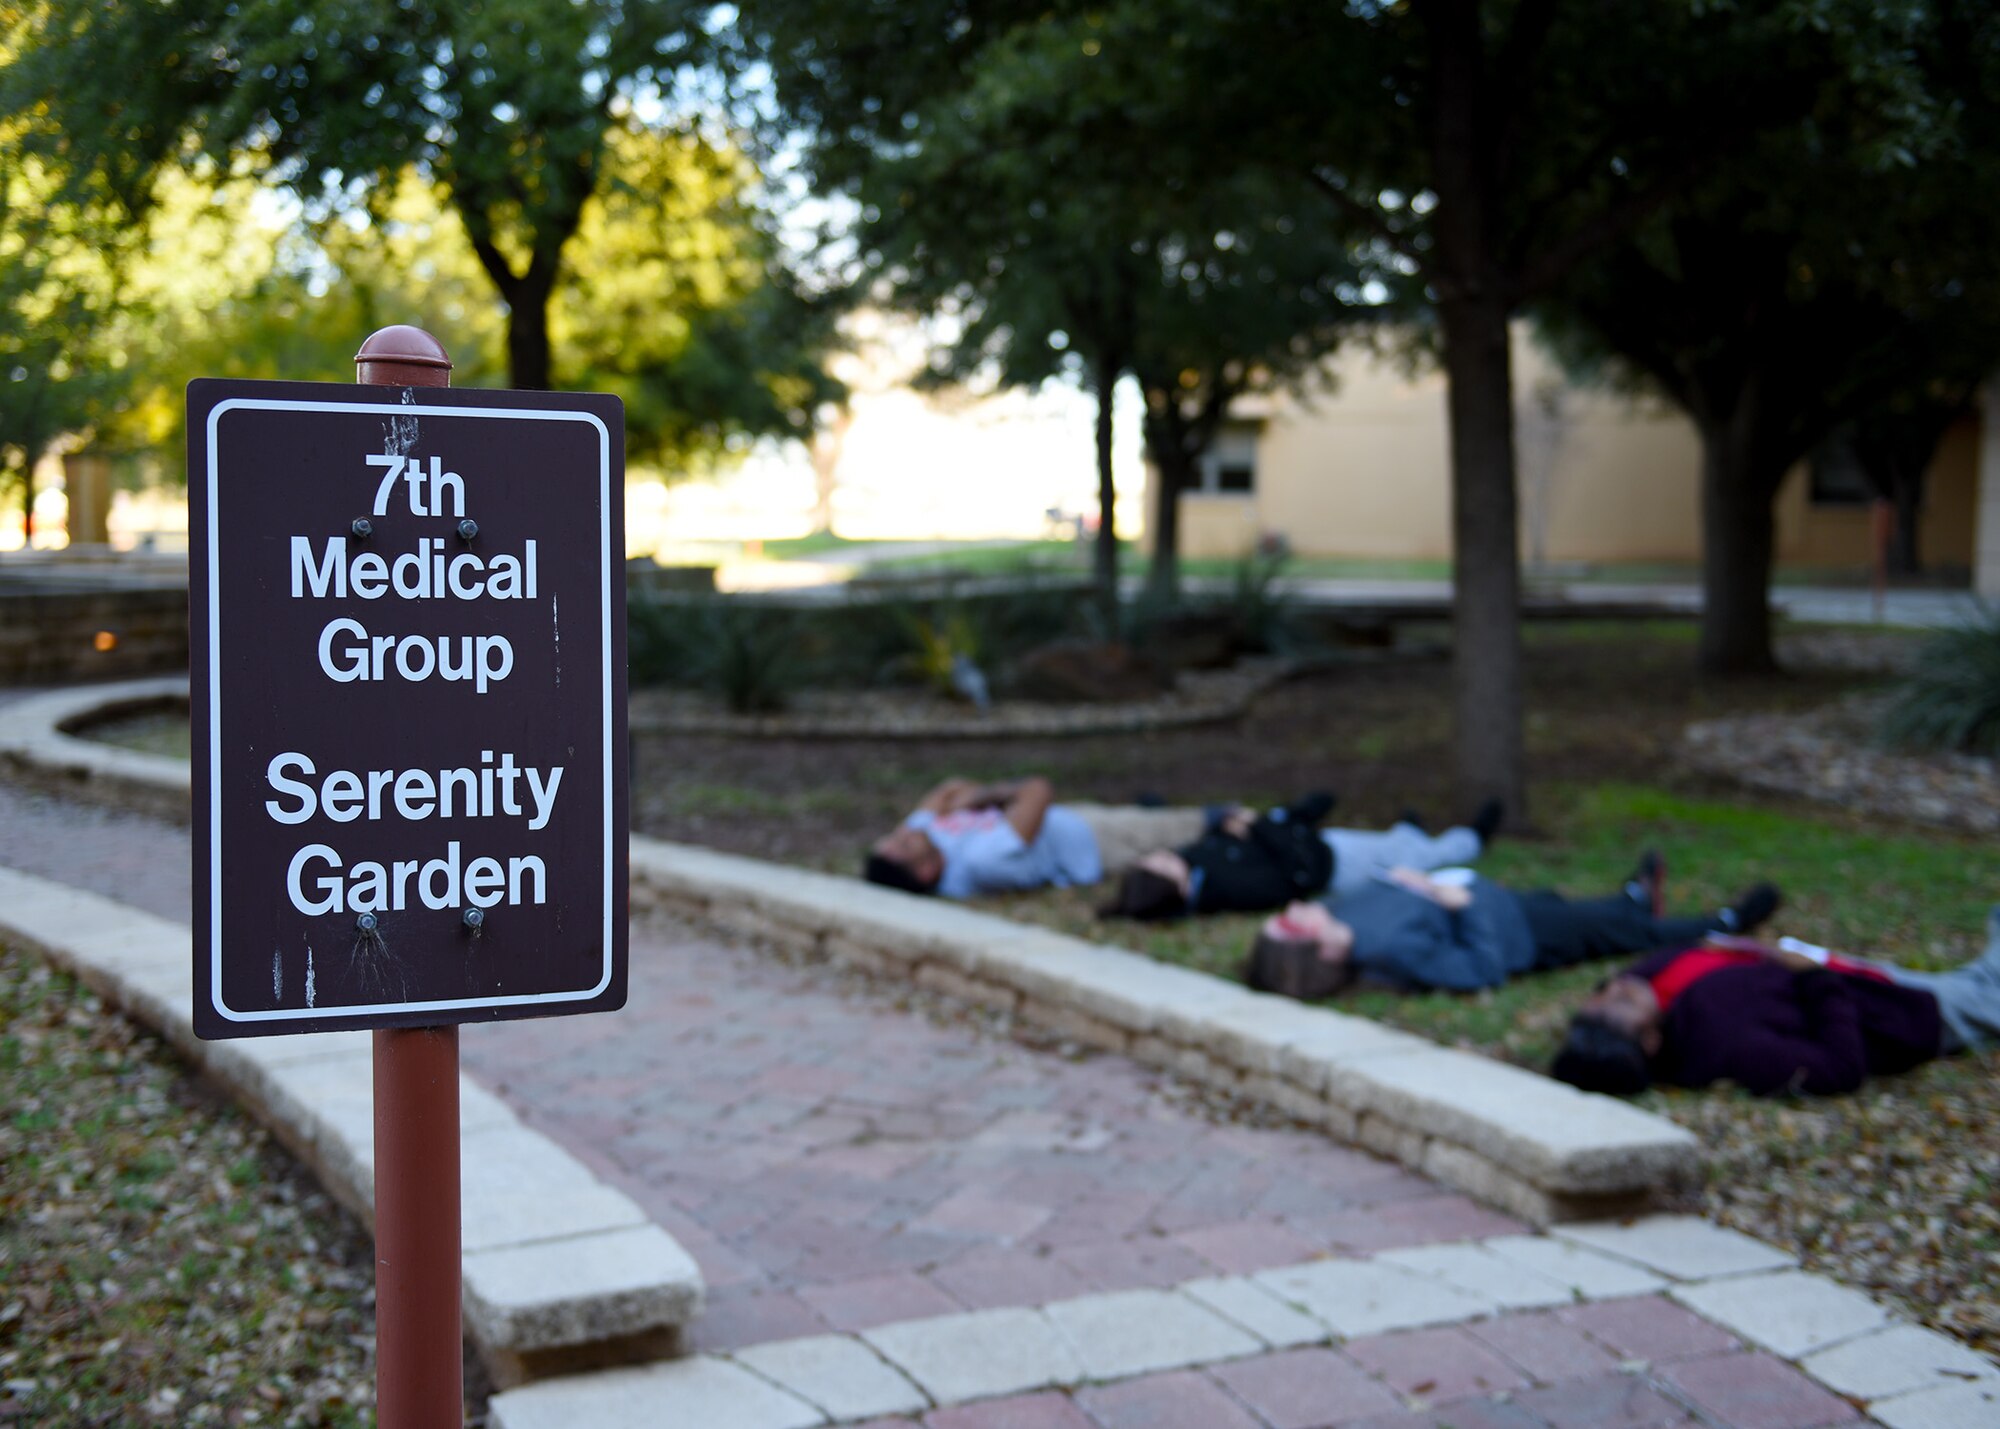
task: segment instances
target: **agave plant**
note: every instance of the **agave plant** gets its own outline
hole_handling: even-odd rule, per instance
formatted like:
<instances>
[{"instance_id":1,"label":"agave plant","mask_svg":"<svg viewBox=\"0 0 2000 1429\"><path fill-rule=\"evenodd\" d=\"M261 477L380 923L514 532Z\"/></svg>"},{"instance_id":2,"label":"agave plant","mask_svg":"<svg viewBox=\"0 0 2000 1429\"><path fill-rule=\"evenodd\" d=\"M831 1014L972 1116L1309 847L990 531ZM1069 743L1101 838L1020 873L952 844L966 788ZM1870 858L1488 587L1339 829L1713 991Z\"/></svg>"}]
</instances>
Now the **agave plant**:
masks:
<instances>
[{"instance_id":1,"label":"agave plant","mask_svg":"<svg viewBox=\"0 0 2000 1429\"><path fill-rule=\"evenodd\" d=\"M1939 632L1922 647L1911 675L1900 681L1881 719L1880 732L1888 743L1912 749L2000 755L2000 609L1986 608L1980 620L1963 627Z\"/></svg>"}]
</instances>

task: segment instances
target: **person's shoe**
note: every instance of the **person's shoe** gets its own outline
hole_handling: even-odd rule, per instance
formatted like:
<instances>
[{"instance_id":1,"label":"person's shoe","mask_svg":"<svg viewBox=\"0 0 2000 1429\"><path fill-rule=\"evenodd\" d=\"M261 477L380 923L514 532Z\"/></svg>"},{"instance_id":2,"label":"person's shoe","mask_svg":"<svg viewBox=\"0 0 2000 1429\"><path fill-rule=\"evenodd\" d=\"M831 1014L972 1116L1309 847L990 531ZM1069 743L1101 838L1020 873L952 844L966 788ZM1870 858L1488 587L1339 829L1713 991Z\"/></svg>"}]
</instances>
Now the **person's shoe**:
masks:
<instances>
[{"instance_id":1,"label":"person's shoe","mask_svg":"<svg viewBox=\"0 0 2000 1429\"><path fill-rule=\"evenodd\" d=\"M1625 891L1630 898L1649 909L1652 916L1657 919L1663 915L1666 871L1664 858L1657 849L1647 849L1642 853L1634 870L1625 885Z\"/></svg>"},{"instance_id":2,"label":"person's shoe","mask_svg":"<svg viewBox=\"0 0 2000 1429\"><path fill-rule=\"evenodd\" d=\"M1781 894L1776 886L1766 881L1754 885L1745 891L1732 906L1721 910L1719 917L1729 932L1748 935L1770 919L1781 905Z\"/></svg>"},{"instance_id":3,"label":"person's shoe","mask_svg":"<svg viewBox=\"0 0 2000 1429\"><path fill-rule=\"evenodd\" d=\"M1483 802L1475 812L1469 826L1479 837L1483 846L1491 843L1504 818L1505 808L1503 801L1493 798Z\"/></svg>"},{"instance_id":4,"label":"person's shoe","mask_svg":"<svg viewBox=\"0 0 2000 1429\"><path fill-rule=\"evenodd\" d=\"M1413 808L1406 808L1396 815L1395 824L1400 825L1407 825L1415 828L1420 832L1427 832L1427 827L1421 814Z\"/></svg>"}]
</instances>

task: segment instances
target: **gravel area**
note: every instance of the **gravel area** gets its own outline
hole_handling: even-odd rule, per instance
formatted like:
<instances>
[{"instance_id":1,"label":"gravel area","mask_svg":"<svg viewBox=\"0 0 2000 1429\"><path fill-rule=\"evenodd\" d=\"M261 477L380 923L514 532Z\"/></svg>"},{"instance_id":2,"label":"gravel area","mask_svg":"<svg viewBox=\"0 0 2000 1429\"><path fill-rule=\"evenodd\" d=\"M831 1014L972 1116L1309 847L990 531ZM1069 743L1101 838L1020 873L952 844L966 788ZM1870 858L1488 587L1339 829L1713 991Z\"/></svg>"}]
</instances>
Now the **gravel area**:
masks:
<instances>
[{"instance_id":1,"label":"gravel area","mask_svg":"<svg viewBox=\"0 0 2000 1429\"><path fill-rule=\"evenodd\" d=\"M1839 806L1872 815L1976 833L2000 833L2000 760L1957 754L1911 755L1873 745L1872 732L1882 697L1863 693L1811 712L1750 715L1691 724L1682 738L1681 757L1690 768L1759 789Z\"/></svg>"},{"instance_id":2,"label":"gravel area","mask_svg":"<svg viewBox=\"0 0 2000 1429\"><path fill-rule=\"evenodd\" d=\"M1815 1102L1762 1102L1736 1094L1654 1093L1647 1102L1697 1133L1707 1150L1707 1184L1696 1209L1730 1226L1795 1251L1809 1268L1874 1293L1906 1315L2000 1356L2000 1058L1990 1055L1933 1064L1905 1076L1871 1085L1854 1096Z\"/></svg>"}]
</instances>

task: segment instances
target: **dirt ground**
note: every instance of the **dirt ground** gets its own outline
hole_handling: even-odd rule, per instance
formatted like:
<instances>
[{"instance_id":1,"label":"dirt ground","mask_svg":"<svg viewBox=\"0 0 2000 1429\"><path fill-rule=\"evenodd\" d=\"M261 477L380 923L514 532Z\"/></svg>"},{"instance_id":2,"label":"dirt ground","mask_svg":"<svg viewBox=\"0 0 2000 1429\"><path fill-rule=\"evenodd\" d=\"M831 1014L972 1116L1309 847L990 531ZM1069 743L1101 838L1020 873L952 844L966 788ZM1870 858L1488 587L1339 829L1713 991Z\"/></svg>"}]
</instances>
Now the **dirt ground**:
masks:
<instances>
[{"instance_id":1,"label":"dirt ground","mask_svg":"<svg viewBox=\"0 0 2000 1429\"><path fill-rule=\"evenodd\" d=\"M795 863L846 869L869 840L894 824L931 784L952 774L994 779L1039 771L1055 780L1060 796L1120 803L1148 793L1172 803L1267 802L1319 787L1339 793L1336 823L1386 822L1408 807L1442 821L1468 813L1450 807L1451 667L1434 637L1430 652L1390 661L1363 660L1302 676L1266 694L1241 721L1154 734L1023 740L806 740L649 736L635 748L635 828L652 835ZM1803 674L1727 684L1699 680L1692 671L1691 624L1538 626L1527 633L1527 738L1531 781L1662 780L1667 753L1687 721L1726 714L1813 706L1859 684L1852 675Z\"/></svg>"}]
</instances>

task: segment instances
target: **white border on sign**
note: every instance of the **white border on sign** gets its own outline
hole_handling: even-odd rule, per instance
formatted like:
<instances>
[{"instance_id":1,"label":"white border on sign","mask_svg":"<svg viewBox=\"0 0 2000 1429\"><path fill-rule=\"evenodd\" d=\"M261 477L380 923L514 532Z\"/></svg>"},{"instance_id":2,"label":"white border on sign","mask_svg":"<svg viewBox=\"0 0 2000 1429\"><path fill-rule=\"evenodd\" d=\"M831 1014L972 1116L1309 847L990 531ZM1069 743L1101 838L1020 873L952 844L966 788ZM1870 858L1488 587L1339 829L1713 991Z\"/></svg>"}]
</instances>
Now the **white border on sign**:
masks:
<instances>
[{"instance_id":1,"label":"white border on sign","mask_svg":"<svg viewBox=\"0 0 2000 1429\"><path fill-rule=\"evenodd\" d=\"M332 1020L388 1012L440 1011L459 1008L533 1005L587 1000L601 994L612 980L616 908L613 904L615 870L612 625L609 431L595 414L579 411L234 398L221 402L209 413L206 488L208 524L209 688L211 983L211 1005L220 1017L233 1022ZM383 413L398 416L478 417L587 423L598 431L600 447L600 561L603 577L600 593L604 834L602 899L604 911L602 975L594 987L582 990L510 996L257 1011L233 1011L222 1002L221 855L222 851L220 654L221 648L218 593L219 517L218 427L222 415L240 409L304 412Z\"/></svg>"}]
</instances>

